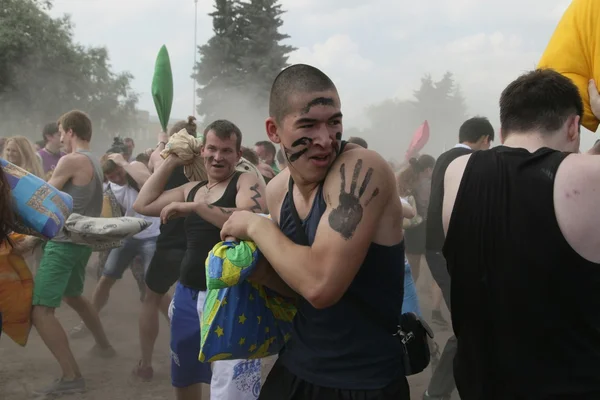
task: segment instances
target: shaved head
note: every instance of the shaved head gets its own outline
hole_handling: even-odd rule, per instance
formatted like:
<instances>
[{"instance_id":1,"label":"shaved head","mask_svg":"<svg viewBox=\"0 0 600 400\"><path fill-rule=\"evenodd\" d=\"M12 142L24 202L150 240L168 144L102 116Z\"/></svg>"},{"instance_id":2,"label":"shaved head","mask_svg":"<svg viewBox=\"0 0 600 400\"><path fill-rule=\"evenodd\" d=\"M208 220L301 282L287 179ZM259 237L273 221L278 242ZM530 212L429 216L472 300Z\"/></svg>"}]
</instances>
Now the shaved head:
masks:
<instances>
[{"instance_id":1,"label":"shaved head","mask_svg":"<svg viewBox=\"0 0 600 400\"><path fill-rule=\"evenodd\" d=\"M285 69L276 77L272 86L270 96L269 111L270 117L274 118L279 124L290 111L289 102L289 96L293 94L300 93L323 92L332 90L337 91L336 87L330 78L317 68L304 64L295 64ZM317 98L312 105L329 105L330 99Z\"/></svg>"}]
</instances>

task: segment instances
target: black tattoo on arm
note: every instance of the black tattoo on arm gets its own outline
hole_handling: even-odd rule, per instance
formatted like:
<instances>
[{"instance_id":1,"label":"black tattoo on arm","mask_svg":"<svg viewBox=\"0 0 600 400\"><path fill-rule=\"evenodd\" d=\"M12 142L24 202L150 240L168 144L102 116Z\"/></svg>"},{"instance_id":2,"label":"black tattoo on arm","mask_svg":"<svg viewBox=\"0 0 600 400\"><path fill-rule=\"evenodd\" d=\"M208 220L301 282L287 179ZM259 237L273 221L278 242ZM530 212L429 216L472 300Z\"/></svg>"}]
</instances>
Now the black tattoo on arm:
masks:
<instances>
[{"instance_id":1,"label":"black tattoo on arm","mask_svg":"<svg viewBox=\"0 0 600 400\"><path fill-rule=\"evenodd\" d=\"M333 144L333 146L335 150L336 155L339 155L340 151L341 145L342 132L337 132L335 137L336 141Z\"/></svg>"},{"instance_id":2,"label":"black tattoo on arm","mask_svg":"<svg viewBox=\"0 0 600 400\"><path fill-rule=\"evenodd\" d=\"M288 159L288 161L293 162L297 161L303 154L307 152L309 148L313 141L313 139L306 137L302 137L292 143L292 148L302 146L306 146L300 150L294 150L284 147L284 151Z\"/></svg>"},{"instance_id":3,"label":"black tattoo on arm","mask_svg":"<svg viewBox=\"0 0 600 400\"><path fill-rule=\"evenodd\" d=\"M255 203L250 210L251 211L255 213L259 213L262 211L262 207L258 201L261 197L261 195L259 191L258 190L259 184L257 183L249 188L249 189L255 193L251 198L251 200Z\"/></svg>"},{"instance_id":4,"label":"black tattoo on arm","mask_svg":"<svg viewBox=\"0 0 600 400\"><path fill-rule=\"evenodd\" d=\"M341 189L339 199L339 205L329 214L329 223L332 229L341 234L344 239L348 240L352 238L363 216L363 207L360 202L361 199L368 187L373 173L373 167L368 169L357 194L356 189L363 162L360 158L355 165L349 192L346 192L345 162L340 165ZM369 205L373 198L379 194L379 188L375 188L370 196L365 203L365 207Z\"/></svg>"}]
</instances>

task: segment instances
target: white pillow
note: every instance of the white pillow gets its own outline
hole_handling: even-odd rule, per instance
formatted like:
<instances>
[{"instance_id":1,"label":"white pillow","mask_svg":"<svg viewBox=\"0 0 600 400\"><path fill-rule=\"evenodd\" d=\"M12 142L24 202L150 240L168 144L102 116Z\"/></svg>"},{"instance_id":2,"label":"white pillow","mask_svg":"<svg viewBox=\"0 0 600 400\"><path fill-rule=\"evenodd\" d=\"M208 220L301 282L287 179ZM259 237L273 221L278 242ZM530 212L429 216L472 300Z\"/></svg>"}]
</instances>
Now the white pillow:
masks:
<instances>
[{"instance_id":1,"label":"white pillow","mask_svg":"<svg viewBox=\"0 0 600 400\"><path fill-rule=\"evenodd\" d=\"M65 230L71 242L90 246L96 251L105 250L121 246L123 240L133 236L147 228L151 225L151 222L141 218L132 217L102 218L87 217L73 212L65 223Z\"/></svg>"}]
</instances>

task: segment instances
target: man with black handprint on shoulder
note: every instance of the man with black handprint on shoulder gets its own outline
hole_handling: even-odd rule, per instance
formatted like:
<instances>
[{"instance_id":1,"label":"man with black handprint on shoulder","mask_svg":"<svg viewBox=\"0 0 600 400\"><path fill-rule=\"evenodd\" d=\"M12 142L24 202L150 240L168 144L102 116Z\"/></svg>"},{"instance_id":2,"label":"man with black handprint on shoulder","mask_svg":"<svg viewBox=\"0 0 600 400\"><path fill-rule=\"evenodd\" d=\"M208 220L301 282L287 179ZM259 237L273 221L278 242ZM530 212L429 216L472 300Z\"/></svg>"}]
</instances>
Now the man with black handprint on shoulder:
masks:
<instances>
[{"instance_id":1,"label":"man with black handprint on shoulder","mask_svg":"<svg viewBox=\"0 0 600 400\"><path fill-rule=\"evenodd\" d=\"M267 135L272 142L280 145L286 156L288 167L274 178L267 187L267 205L274 222L249 212L234 212L224 225L220 235L255 241L268 262L263 264L253 279L285 295L291 290L298 294L298 313L295 318L293 334L272 370L261 392L260 399L409 399L409 389L402 363L400 341L386 328L398 321L403 301L404 251L402 225L402 206L396 192L394 174L386 161L378 153L342 141L342 117L340 99L334 84L322 71L307 65L294 65L281 72L271 88L270 115L266 122Z\"/></svg>"}]
</instances>

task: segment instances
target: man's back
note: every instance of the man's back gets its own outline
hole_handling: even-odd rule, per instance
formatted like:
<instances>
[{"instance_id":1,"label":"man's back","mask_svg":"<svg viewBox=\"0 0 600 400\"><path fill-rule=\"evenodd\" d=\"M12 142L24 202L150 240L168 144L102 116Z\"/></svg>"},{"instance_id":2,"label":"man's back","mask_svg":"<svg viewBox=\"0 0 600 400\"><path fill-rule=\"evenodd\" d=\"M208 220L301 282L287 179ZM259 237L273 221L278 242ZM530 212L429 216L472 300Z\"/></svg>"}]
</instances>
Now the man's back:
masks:
<instances>
[{"instance_id":1,"label":"man's back","mask_svg":"<svg viewBox=\"0 0 600 400\"><path fill-rule=\"evenodd\" d=\"M569 244L569 236L563 233L561 217L565 210L556 204L557 197L566 197L562 189L563 162L568 154L544 148L531 153L527 150L502 146L489 151L478 152L458 160L449 167L444 205L444 222L448 226L444 253L452 279L452 308L454 329L460 344L455 362L455 377L462 399L536 398L600 398L600 298L594 295L600 288L600 266L583 258Z\"/></svg>"},{"instance_id":2,"label":"man's back","mask_svg":"<svg viewBox=\"0 0 600 400\"><path fill-rule=\"evenodd\" d=\"M90 217L99 217L102 209L103 192L102 188L103 174L99 161L93 156L91 152L84 150L80 150L65 157L71 157L76 161L77 169L71 179L66 182L62 190L73 197L73 212Z\"/></svg>"}]
</instances>

